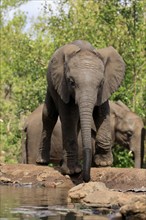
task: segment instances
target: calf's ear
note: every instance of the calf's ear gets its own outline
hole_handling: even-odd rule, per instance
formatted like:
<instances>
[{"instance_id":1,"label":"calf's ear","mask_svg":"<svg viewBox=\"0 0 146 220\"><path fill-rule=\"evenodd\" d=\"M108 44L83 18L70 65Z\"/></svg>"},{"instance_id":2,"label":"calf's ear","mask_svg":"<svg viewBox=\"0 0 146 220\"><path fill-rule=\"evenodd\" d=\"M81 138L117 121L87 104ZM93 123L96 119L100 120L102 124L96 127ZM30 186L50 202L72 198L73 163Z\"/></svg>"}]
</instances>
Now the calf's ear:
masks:
<instances>
[{"instance_id":1,"label":"calf's ear","mask_svg":"<svg viewBox=\"0 0 146 220\"><path fill-rule=\"evenodd\" d=\"M51 75L52 81L55 89L60 96L63 101L63 102L68 103L69 101L70 95L68 89L67 83L65 75L65 65L71 57L75 55L80 49L78 46L70 44L68 44L60 48L55 52L50 61L49 66L49 71Z\"/></svg>"},{"instance_id":2,"label":"calf's ear","mask_svg":"<svg viewBox=\"0 0 146 220\"><path fill-rule=\"evenodd\" d=\"M97 100L97 105L100 105L104 103L118 88L121 84L124 77L125 71L125 64L122 58L116 50L111 46L109 47L97 50L97 52L101 55L104 65L105 70L104 73L104 82L101 89L100 90L100 94Z\"/></svg>"}]
</instances>

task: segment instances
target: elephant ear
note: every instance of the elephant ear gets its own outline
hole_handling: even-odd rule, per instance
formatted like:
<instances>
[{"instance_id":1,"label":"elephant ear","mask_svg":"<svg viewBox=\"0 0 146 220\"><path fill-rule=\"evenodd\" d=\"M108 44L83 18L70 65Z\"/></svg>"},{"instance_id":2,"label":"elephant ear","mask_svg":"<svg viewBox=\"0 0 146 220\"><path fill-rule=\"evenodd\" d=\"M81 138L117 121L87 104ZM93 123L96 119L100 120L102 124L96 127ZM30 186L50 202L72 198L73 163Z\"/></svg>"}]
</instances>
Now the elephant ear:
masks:
<instances>
[{"instance_id":1,"label":"elephant ear","mask_svg":"<svg viewBox=\"0 0 146 220\"><path fill-rule=\"evenodd\" d=\"M120 101L115 102L111 101L109 101L110 107L110 111L111 115L113 115L117 118L121 120L123 120L123 117L126 117L127 111L127 109L123 108L124 107L116 103Z\"/></svg>"},{"instance_id":2,"label":"elephant ear","mask_svg":"<svg viewBox=\"0 0 146 220\"><path fill-rule=\"evenodd\" d=\"M52 58L49 64L49 72L51 75L52 82L55 89L63 101L63 102L68 103L70 98L70 93L69 95L68 87L65 74L65 68L67 61L79 51L80 51L80 48L78 46L70 44L68 44L62 47L57 50L56 51L52 57Z\"/></svg>"},{"instance_id":3,"label":"elephant ear","mask_svg":"<svg viewBox=\"0 0 146 220\"><path fill-rule=\"evenodd\" d=\"M97 99L97 105L101 105L102 104L110 97L112 93L116 91L120 85L124 77L125 71L125 64L122 58L115 49L111 46L109 47L97 50L97 54L98 52L101 56L104 64L105 70L105 76L103 84L101 88L100 89L100 93Z\"/></svg>"}]
</instances>

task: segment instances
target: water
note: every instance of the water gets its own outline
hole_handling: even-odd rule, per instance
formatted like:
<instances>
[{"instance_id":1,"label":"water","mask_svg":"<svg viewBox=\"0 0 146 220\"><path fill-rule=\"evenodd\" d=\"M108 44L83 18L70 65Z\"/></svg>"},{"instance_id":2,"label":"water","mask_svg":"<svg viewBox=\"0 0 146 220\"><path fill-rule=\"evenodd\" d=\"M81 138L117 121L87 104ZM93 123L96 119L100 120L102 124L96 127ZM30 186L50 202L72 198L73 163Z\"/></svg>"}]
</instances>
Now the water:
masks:
<instances>
[{"instance_id":1,"label":"water","mask_svg":"<svg viewBox=\"0 0 146 220\"><path fill-rule=\"evenodd\" d=\"M34 219L41 220L82 220L105 220L112 219L107 216L103 216L99 215L94 211L90 209L80 209L77 207L73 207L73 205L69 207L67 204L67 189L61 188L34 188L26 187L6 186L0 185L0 220L9 220L7 219L16 220L20 219L23 220L36 220Z\"/></svg>"}]
</instances>

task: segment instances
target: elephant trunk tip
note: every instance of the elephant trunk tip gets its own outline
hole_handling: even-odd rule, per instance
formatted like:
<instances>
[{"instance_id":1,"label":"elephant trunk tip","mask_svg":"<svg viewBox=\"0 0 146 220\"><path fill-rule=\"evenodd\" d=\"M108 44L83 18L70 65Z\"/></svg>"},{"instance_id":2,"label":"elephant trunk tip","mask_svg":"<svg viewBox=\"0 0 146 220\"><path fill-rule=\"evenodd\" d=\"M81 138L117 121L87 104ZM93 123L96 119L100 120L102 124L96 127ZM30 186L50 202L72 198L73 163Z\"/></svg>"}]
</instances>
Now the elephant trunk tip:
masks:
<instances>
[{"instance_id":1,"label":"elephant trunk tip","mask_svg":"<svg viewBox=\"0 0 146 220\"><path fill-rule=\"evenodd\" d=\"M92 158L92 154L91 149L87 148L86 147L83 151L83 157L85 162L83 164L83 178L84 182L89 182L90 180L90 170Z\"/></svg>"}]
</instances>

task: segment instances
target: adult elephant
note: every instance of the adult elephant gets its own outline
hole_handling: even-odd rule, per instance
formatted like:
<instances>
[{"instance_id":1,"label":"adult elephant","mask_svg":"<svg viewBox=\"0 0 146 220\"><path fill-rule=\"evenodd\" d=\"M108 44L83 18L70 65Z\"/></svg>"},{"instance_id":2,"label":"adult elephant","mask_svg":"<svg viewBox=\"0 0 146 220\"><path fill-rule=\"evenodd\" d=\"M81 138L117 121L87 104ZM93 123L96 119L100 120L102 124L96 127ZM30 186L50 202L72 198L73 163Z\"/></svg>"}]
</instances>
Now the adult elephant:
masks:
<instances>
[{"instance_id":1,"label":"adult elephant","mask_svg":"<svg viewBox=\"0 0 146 220\"><path fill-rule=\"evenodd\" d=\"M86 183L90 180L90 170L92 158L91 141L91 129L92 115L97 130L98 130L96 137L95 164L101 166L108 166L112 164L111 141L109 106L108 99L111 95L120 85L124 77L125 65L123 60L116 50L112 47L96 50L94 48L91 44L85 41L77 40L58 49L53 55L50 61L47 76L48 87L42 116L43 120L43 128L37 160L38 164L49 164L51 138L52 132L59 114L62 126L63 150L64 150L63 157L63 162L61 168L61 172L64 174L72 174L81 172L81 168L78 162L77 150L78 146L77 137L79 120L81 125L81 131L83 147L83 179Z\"/></svg>"},{"instance_id":2,"label":"adult elephant","mask_svg":"<svg viewBox=\"0 0 146 220\"><path fill-rule=\"evenodd\" d=\"M111 122L112 134L113 146L115 142L116 143L117 143L130 151L132 151L134 155L134 164L135 168L139 168L143 167L144 153L144 144L145 132L144 125L142 120L137 114L133 112L122 102L121 101L113 102L110 101L110 114Z\"/></svg>"}]
</instances>

